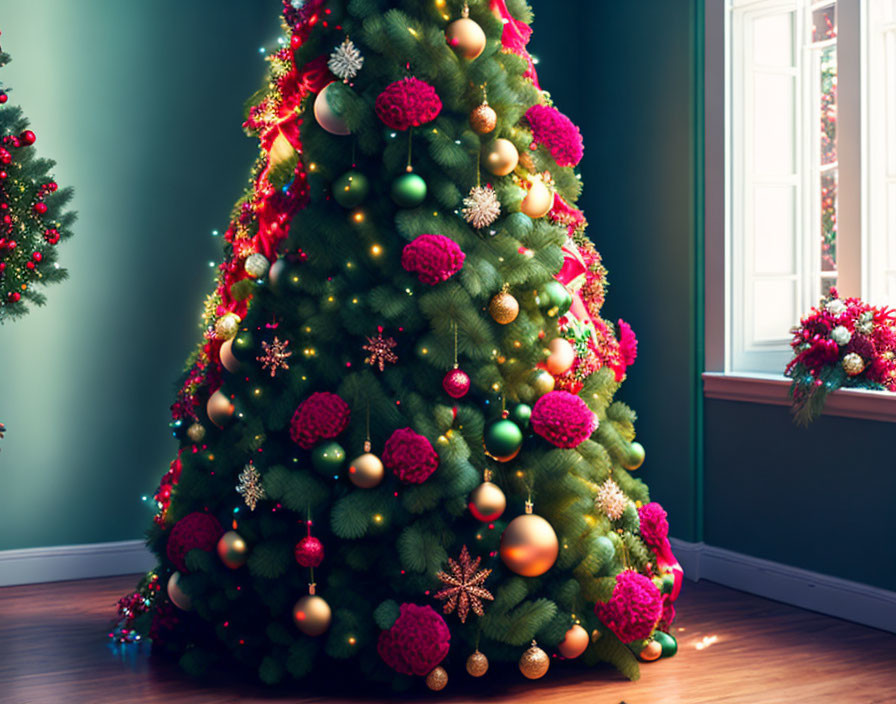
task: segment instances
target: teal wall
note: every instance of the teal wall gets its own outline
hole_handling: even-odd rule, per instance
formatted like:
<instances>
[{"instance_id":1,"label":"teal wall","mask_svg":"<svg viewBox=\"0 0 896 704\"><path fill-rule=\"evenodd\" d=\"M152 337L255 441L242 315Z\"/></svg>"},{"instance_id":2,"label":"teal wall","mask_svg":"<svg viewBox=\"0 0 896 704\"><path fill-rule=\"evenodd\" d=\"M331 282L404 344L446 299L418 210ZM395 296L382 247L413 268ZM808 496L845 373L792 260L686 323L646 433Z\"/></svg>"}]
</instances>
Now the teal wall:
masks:
<instances>
[{"instance_id":1,"label":"teal wall","mask_svg":"<svg viewBox=\"0 0 896 704\"><path fill-rule=\"evenodd\" d=\"M627 319L639 337L640 354L618 396L638 411L637 437L647 450L647 460L638 475L650 485L651 497L667 507L675 536L688 540L698 539L696 482L699 457L696 450L699 399L694 395L698 361L695 259L695 106L694 1L644 0L640 2L536 3L535 49L543 57L538 73L559 107L579 123L585 137L586 157L581 166L585 189L582 203L589 221L589 232L609 271L610 286L605 311L608 320ZM538 45L553 36L550 53Z\"/></svg>"},{"instance_id":2,"label":"teal wall","mask_svg":"<svg viewBox=\"0 0 896 704\"><path fill-rule=\"evenodd\" d=\"M61 259L71 272L71 280L48 290L49 304L20 322L0 327L0 417L10 430L0 445L3 509L0 513L0 549L140 538L153 512L139 498L154 489L176 448L167 427L174 382L197 338L198 314L213 277L207 262L220 251L210 230L225 227L232 203L241 192L256 150L240 129L243 100L256 89L266 67L257 49L278 36L277 3L209 0L130 2L118 0L0 0L0 42L14 59L0 76L31 120L40 153L58 160L55 172L60 184L76 186L77 237L63 247Z\"/></svg>"}]
</instances>

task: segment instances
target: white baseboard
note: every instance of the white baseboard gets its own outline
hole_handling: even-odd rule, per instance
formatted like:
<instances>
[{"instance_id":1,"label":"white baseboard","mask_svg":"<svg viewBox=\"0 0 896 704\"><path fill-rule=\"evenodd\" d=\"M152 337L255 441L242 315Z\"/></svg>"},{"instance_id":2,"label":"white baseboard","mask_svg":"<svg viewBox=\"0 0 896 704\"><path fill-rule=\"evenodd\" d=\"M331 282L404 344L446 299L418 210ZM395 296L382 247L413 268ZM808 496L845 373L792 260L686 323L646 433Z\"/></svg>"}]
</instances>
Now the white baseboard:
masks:
<instances>
[{"instance_id":1,"label":"white baseboard","mask_svg":"<svg viewBox=\"0 0 896 704\"><path fill-rule=\"evenodd\" d=\"M896 592L890 591L773 562L700 543L686 542L672 538L672 549L684 570L685 576L694 581L703 579L746 592L828 615L896 633Z\"/></svg>"},{"instance_id":2,"label":"white baseboard","mask_svg":"<svg viewBox=\"0 0 896 704\"><path fill-rule=\"evenodd\" d=\"M141 540L0 551L0 586L71 580L145 572L154 567L155 559Z\"/></svg>"}]
</instances>

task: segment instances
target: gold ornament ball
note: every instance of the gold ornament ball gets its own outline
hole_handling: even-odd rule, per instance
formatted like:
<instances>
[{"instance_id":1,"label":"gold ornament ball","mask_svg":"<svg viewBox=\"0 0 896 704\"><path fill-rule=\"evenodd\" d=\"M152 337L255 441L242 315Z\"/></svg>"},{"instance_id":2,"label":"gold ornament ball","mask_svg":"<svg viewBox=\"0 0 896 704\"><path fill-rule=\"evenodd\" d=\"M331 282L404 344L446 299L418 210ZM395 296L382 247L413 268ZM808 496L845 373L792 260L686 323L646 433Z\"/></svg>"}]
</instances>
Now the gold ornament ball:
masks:
<instances>
[{"instance_id":1,"label":"gold ornament ball","mask_svg":"<svg viewBox=\"0 0 896 704\"><path fill-rule=\"evenodd\" d=\"M559 375L564 373L572 367L575 361L575 350L569 341L564 338L555 338L550 342L549 347L550 354L546 362L546 366L549 372L553 375Z\"/></svg>"},{"instance_id":2,"label":"gold ornament ball","mask_svg":"<svg viewBox=\"0 0 896 704\"><path fill-rule=\"evenodd\" d=\"M318 636L327 631L330 625L332 614L330 606L322 597L315 595L306 595L298 600L293 607L293 620L300 631L309 636Z\"/></svg>"},{"instance_id":3,"label":"gold ornament ball","mask_svg":"<svg viewBox=\"0 0 896 704\"><path fill-rule=\"evenodd\" d=\"M626 470L633 471L641 467L645 461L646 453L645 449L641 443L636 442L632 442L628 452L622 461L622 465Z\"/></svg>"},{"instance_id":4,"label":"gold ornament ball","mask_svg":"<svg viewBox=\"0 0 896 704\"><path fill-rule=\"evenodd\" d=\"M534 514L524 514L514 519L508 524L501 537L500 552L501 559L509 569L522 576L531 577L539 576L547 572L555 563L559 552L559 543L555 532L549 522L542 517Z\"/></svg>"},{"instance_id":5,"label":"gold ornament ball","mask_svg":"<svg viewBox=\"0 0 896 704\"><path fill-rule=\"evenodd\" d=\"M212 423L219 427L223 427L229 420L233 416L235 409L234 405L231 401L225 394L218 390L209 398L207 405L207 414Z\"/></svg>"},{"instance_id":6,"label":"gold ornament ball","mask_svg":"<svg viewBox=\"0 0 896 704\"><path fill-rule=\"evenodd\" d=\"M232 348L234 338L230 338L224 342L221 346L219 354L220 360L225 369L232 373L236 373L239 369L241 365L240 361L235 356L233 353Z\"/></svg>"},{"instance_id":7,"label":"gold ornament ball","mask_svg":"<svg viewBox=\"0 0 896 704\"><path fill-rule=\"evenodd\" d=\"M477 650L469 656L466 662L466 669L469 675L473 677L480 677L486 674L489 666L489 662L487 658L484 654Z\"/></svg>"},{"instance_id":8,"label":"gold ornament ball","mask_svg":"<svg viewBox=\"0 0 896 704\"><path fill-rule=\"evenodd\" d=\"M446 687L448 680L448 675L446 671L443 667L440 666L433 669L426 677L425 681L428 688L433 691L440 691Z\"/></svg>"},{"instance_id":9,"label":"gold ornament ball","mask_svg":"<svg viewBox=\"0 0 896 704\"><path fill-rule=\"evenodd\" d=\"M382 461L375 455L369 452L363 454L351 462L348 471L349 478L353 485L359 488L367 489L376 487L382 482L384 475L384 467Z\"/></svg>"},{"instance_id":10,"label":"gold ornament ball","mask_svg":"<svg viewBox=\"0 0 896 704\"><path fill-rule=\"evenodd\" d=\"M243 566L248 559L248 547L244 539L235 531L227 531L219 540L217 544L217 550L219 557L225 566L231 569L237 569Z\"/></svg>"},{"instance_id":11,"label":"gold ornament ball","mask_svg":"<svg viewBox=\"0 0 896 704\"><path fill-rule=\"evenodd\" d=\"M467 17L453 21L446 29L446 40L449 46L457 53L467 59L472 60L478 58L484 50L486 45L486 35L478 23Z\"/></svg>"},{"instance_id":12,"label":"gold ornament ball","mask_svg":"<svg viewBox=\"0 0 896 704\"><path fill-rule=\"evenodd\" d=\"M850 376L856 376L860 374L864 371L866 365L864 360L858 353L850 353L845 355L842 361L842 365L845 372Z\"/></svg>"},{"instance_id":13,"label":"gold ornament ball","mask_svg":"<svg viewBox=\"0 0 896 704\"><path fill-rule=\"evenodd\" d=\"M497 127L497 113L490 105L484 103L474 108L470 115L469 120L472 129L479 134L489 134Z\"/></svg>"},{"instance_id":14,"label":"gold ornament ball","mask_svg":"<svg viewBox=\"0 0 896 704\"><path fill-rule=\"evenodd\" d=\"M531 384L537 399L554 390L555 380L551 373L544 369L537 369L533 375L531 380Z\"/></svg>"},{"instance_id":15,"label":"gold ornament ball","mask_svg":"<svg viewBox=\"0 0 896 704\"><path fill-rule=\"evenodd\" d=\"M550 664L550 660L546 652L536 645L534 645L524 652L519 661L519 669L524 676L529 679L538 679L544 676L548 671Z\"/></svg>"},{"instance_id":16,"label":"gold ornament ball","mask_svg":"<svg viewBox=\"0 0 896 704\"><path fill-rule=\"evenodd\" d=\"M587 648L590 641L590 637L588 633L581 625L575 624L567 631L563 640L557 646L559 652L564 658L571 659L579 657Z\"/></svg>"},{"instance_id":17,"label":"gold ornament ball","mask_svg":"<svg viewBox=\"0 0 896 704\"><path fill-rule=\"evenodd\" d=\"M643 660L649 662L659 659L662 655L662 646L657 640L650 640L638 656Z\"/></svg>"},{"instance_id":18,"label":"gold ornament ball","mask_svg":"<svg viewBox=\"0 0 896 704\"><path fill-rule=\"evenodd\" d=\"M506 325L515 321L518 316L520 308L518 300L513 295L506 291L502 291L494 296L491 300L489 306L489 311L494 320L501 325Z\"/></svg>"},{"instance_id":19,"label":"gold ornament ball","mask_svg":"<svg viewBox=\"0 0 896 704\"><path fill-rule=\"evenodd\" d=\"M269 162L272 167L276 167L292 158L295 153L295 150L286 137L281 133L273 141L269 154Z\"/></svg>"},{"instance_id":20,"label":"gold ornament ball","mask_svg":"<svg viewBox=\"0 0 896 704\"><path fill-rule=\"evenodd\" d=\"M502 490L495 484L489 481L485 481L476 488L470 495L469 508L474 517L483 522L490 522L499 519L506 508L506 498Z\"/></svg>"},{"instance_id":21,"label":"gold ornament ball","mask_svg":"<svg viewBox=\"0 0 896 704\"><path fill-rule=\"evenodd\" d=\"M526 196L521 203L521 212L533 219L538 219L544 217L551 209L553 205L553 194L541 179L532 179L530 187Z\"/></svg>"},{"instance_id":22,"label":"gold ornament ball","mask_svg":"<svg viewBox=\"0 0 896 704\"><path fill-rule=\"evenodd\" d=\"M332 134L342 136L350 134L350 130L342 118L335 113L330 106L327 97L327 92L337 81L333 81L323 88L316 97L313 106L313 110L315 118L320 126L326 131Z\"/></svg>"},{"instance_id":23,"label":"gold ornament ball","mask_svg":"<svg viewBox=\"0 0 896 704\"><path fill-rule=\"evenodd\" d=\"M519 159L519 154L514 144L508 140L503 138L498 138L490 143L485 149L484 158L484 164L486 169L495 176L505 176L511 173L517 166Z\"/></svg>"},{"instance_id":24,"label":"gold ornament ball","mask_svg":"<svg viewBox=\"0 0 896 704\"><path fill-rule=\"evenodd\" d=\"M194 423L189 426L187 433L190 440L194 443L199 443L205 438L206 432L205 427L198 423Z\"/></svg>"},{"instance_id":25,"label":"gold ornament ball","mask_svg":"<svg viewBox=\"0 0 896 704\"><path fill-rule=\"evenodd\" d=\"M174 572L169 579L167 586L167 591L170 601L179 609L183 611L188 611L192 609L192 599L180 588L180 581L182 576L180 572Z\"/></svg>"},{"instance_id":26,"label":"gold ornament ball","mask_svg":"<svg viewBox=\"0 0 896 704\"><path fill-rule=\"evenodd\" d=\"M230 312L220 317L215 324L215 332L217 337L225 340L229 340L237 335L239 331L240 317L234 313Z\"/></svg>"}]
</instances>

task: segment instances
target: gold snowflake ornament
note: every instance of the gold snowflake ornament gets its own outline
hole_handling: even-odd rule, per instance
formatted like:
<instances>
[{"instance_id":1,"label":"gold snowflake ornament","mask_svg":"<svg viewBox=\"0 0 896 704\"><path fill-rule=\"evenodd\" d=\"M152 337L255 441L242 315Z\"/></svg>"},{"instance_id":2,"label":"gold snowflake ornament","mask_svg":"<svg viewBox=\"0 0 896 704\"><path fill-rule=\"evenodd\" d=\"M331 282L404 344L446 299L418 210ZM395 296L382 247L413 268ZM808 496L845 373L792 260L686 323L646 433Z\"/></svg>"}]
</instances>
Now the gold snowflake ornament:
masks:
<instances>
[{"instance_id":1,"label":"gold snowflake ornament","mask_svg":"<svg viewBox=\"0 0 896 704\"><path fill-rule=\"evenodd\" d=\"M614 480L608 478L598 489L595 499L595 503L600 510L612 520L617 520L622 516L629 501L627 497Z\"/></svg>"},{"instance_id":2,"label":"gold snowflake ornament","mask_svg":"<svg viewBox=\"0 0 896 704\"><path fill-rule=\"evenodd\" d=\"M289 365L286 360L294 354L286 348L290 345L288 340L281 341L276 335L271 343L266 342L262 342L263 354L256 358L262 365L263 369L270 370L270 375L273 379L279 370L289 370Z\"/></svg>"},{"instance_id":3,"label":"gold snowflake ornament","mask_svg":"<svg viewBox=\"0 0 896 704\"><path fill-rule=\"evenodd\" d=\"M380 372L384 371L385 365L389 363L393 364L398 362L398 357L392 350L396 347L397 343L393 338L384 338L382 333L383 328L378 326L378 333L376 337L367 337L367 344L361 348L369 354L365 359L365 363L378 368Z\"/></svg>"},{"instance_id":4,"label":"gold snowflake ornament","mask_svg":"<svg viewBox=\"0 0 896 704\"><path fill-rule=\"evenodd\" d=\"M482 585L492 571L491 569L478 570L481 557L472 560L466 546L463 547L457 562L449 557L448 563L450 574L440 570L436 576L446 586L433 596L437 599L446 601L443 608L444 614L449 614L456 609L457 614L461 622L465 624L470 608L478 616L484 616L483 600L494 600L493 595L486 589Z\"/></svg>"},{"instance_id":5,"label":"gold snowflake ornament","mask_svg":"<svg viewBox=\"0 0 896 704\"><path fill-rule=\"evenodd\" d=\"M244 501L251 511L254 511L259 501L267 497L261 483L261 477L258 471L250 461L244 468L238 477L239 483L236 487L236 491L243 496Z\"/></svg>"}]
</instances>

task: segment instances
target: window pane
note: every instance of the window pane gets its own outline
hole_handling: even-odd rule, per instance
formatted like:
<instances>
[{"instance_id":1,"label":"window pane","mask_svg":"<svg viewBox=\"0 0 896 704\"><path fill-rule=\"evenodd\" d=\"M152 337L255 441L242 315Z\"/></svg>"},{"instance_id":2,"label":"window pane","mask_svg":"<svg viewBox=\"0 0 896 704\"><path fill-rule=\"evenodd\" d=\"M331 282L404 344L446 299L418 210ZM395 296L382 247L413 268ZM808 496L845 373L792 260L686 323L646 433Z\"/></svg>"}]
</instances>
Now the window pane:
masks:
<instances>
[{"instance_id":1,"label":"window pane","mask_svg":"<svg viewBox=\"0 0 896 704\"><path fill-rule=\"evenodd\" d=\"M821 165L832 164L837 161L837 145L836 141L837 125L837 49L835 45L824 49L821 53L820 65L821 71L820 86L821 146Z\"/></svg>"},{"instance_id":2,"label":"window pane","mask_svg":"<svg viewBox=\"0 0 896 704\"><path fill-rule=\"evenodd\" d=\"M753 341L763 343L787 339L790 328L799 320L800 312L797 308L797 281L785 279L774 279L768 280L758 279L753 283Z\"/></svg>"},{"instance_id":3,"label":"window pane","mask_svg":"<svg viewBox=\"0 0 896 704\"><path fill-rule=\"evenodd\" d=\"M833 272L837 270L836 259L837 233L837 170L830 170L822 173L821 178L821 272Z\"/></svg>"},{"instance_id":4,"label":"window pane","mask_svg":"<svg viewBox=\"0 0 896 704\"><path fill-rule=\"evenodd\" d=\"M796 250L796 187L787 185L781 186L757 186L754 191L753 214L754 267L756 274L796 274L795 256Z\"/></svg>"},{"instance_id":5,"label":"window pane","mask_svg":"<svg viewBox=\"0 0 896 704\"><path fill-rule=\"evenodd\" d=\"M812 42L818 42L823 41L837 37L836 12L836 3L814 10L812 14Z\"/></svg>"},{"instance_id":6,"label":"window pane","mask_svg":"<svg viewBox=\"0 0 896 704\"><path fill-rule=\"evenodd\" d=\"M784 67L791 67L793 63L793 49L794 45L793 36L794 13L786 13L759 18L754 21L753 28L753 59L755 64L760 65Z\"/></svg>"},{"instance_id":7,"label":"window pane","mask_svg":"<svg viewBox=\"0 0 896 704\"><path fill-rule=\"evenodd\" d=\"M765 73L757 71L754 75L754 133L753 137L754 151L754 169L757 174L778 176L791 175L794 171L795 149L794 126L795 104L795 79L791 76L778 73Z\"/></svg>"}]
</instances>

